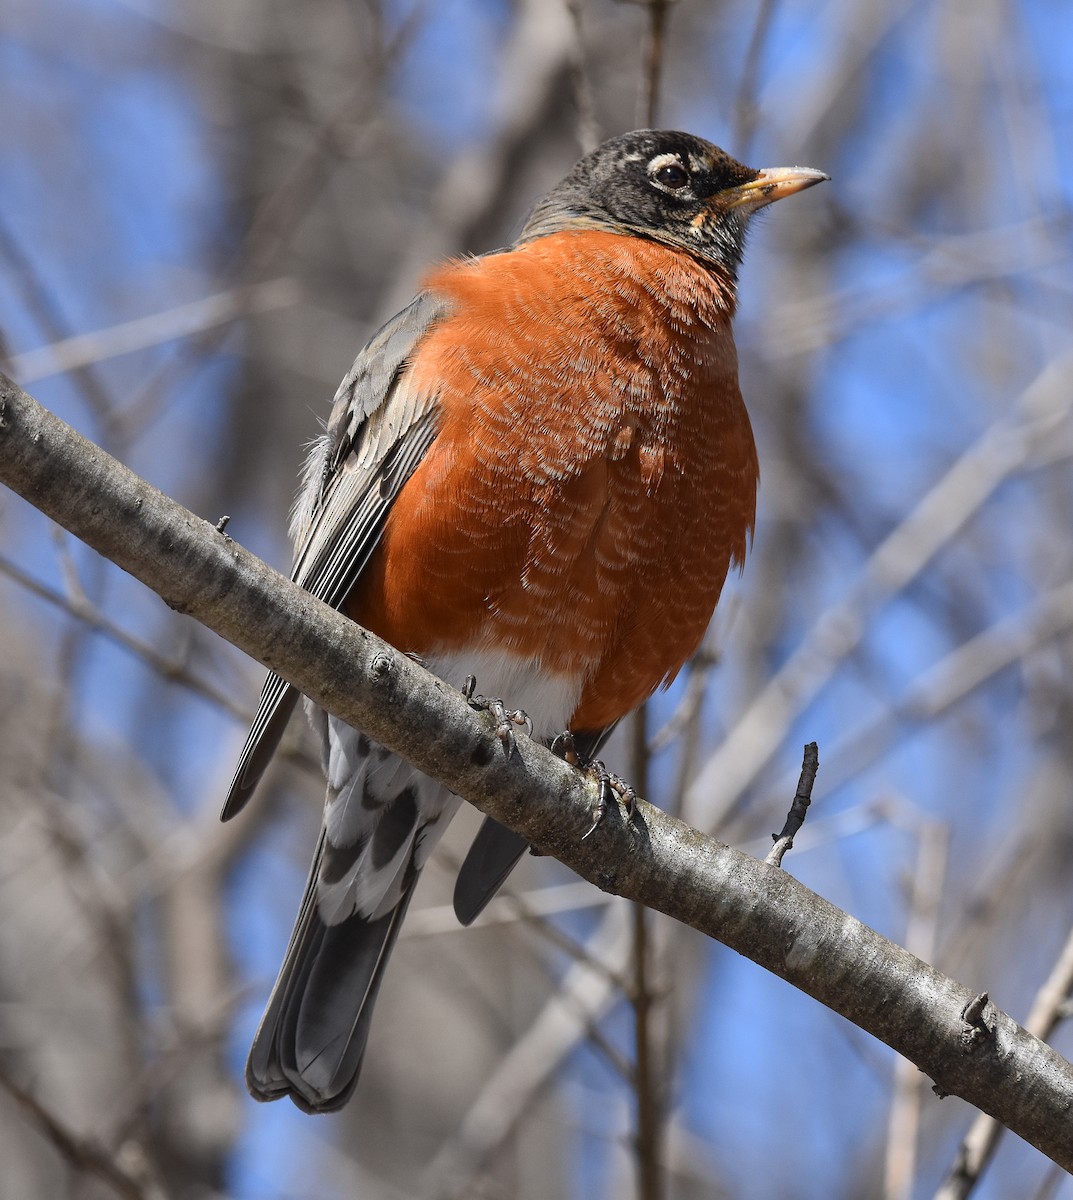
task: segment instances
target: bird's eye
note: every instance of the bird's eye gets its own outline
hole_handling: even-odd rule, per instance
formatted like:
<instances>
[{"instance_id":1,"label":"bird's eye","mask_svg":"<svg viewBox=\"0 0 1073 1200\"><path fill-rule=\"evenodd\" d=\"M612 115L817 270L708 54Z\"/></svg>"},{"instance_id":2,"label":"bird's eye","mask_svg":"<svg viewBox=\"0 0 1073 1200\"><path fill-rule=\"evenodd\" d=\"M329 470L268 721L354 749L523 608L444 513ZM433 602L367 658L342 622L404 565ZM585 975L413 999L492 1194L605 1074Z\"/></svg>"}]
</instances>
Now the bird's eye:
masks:
<instances>
[{"instance_id":1,"label":"bird's eye","mask_svg":"<svg viewBox=\"0 0 1073 1200\"><path fill-rule=\"evenodd\" d=\"M654 174L653 178L662 186L672 190L679 190L687 186L690 180L689 173L681 163L673 162L660 167Z\"/></svg>"}]
</instances>

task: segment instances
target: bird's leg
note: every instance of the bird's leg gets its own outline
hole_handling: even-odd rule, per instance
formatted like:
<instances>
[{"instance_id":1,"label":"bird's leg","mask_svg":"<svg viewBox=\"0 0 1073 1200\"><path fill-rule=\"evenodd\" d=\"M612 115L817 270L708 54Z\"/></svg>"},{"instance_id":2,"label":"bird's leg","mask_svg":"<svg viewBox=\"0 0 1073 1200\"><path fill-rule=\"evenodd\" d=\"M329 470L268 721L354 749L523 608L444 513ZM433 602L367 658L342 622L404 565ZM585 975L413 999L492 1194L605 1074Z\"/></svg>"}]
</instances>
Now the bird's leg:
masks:
<instances>
[{"instance_id":1,"label":"bird's leg","mask_svg":"<svg viewBox=\"0 0 1073 1200\"><path fill-rule=\"evenodd\" d=\"M565 730L552 741L550 749L570 765L591 775L598 784L598 800L593 813L593 823L581 840L585 840L597 830L604 819L613 797L617 796L626 809L627 820L632 821L636 811L636 794L633 788L618 775L609 773L602 761L585 759L578 752L572 734Z\"/></svg>"},{"instance_id":2,"label":"bird's leg","mask_svg":"<svg viewBox=\"0 0 1073 1200\"><path fill-rule=\"evenodd\" d=\"M508 710L502 700L497 698L486 698L476 693L476 677L468 674L461 690L463 696L472 707L480 711L488 711L496 721L496 734L503 745L508 758L516 751L517 746L514 731L514 726L522 727L530 737L532 733L532 721L523 710Z\"/></svg>"}]
</instances>

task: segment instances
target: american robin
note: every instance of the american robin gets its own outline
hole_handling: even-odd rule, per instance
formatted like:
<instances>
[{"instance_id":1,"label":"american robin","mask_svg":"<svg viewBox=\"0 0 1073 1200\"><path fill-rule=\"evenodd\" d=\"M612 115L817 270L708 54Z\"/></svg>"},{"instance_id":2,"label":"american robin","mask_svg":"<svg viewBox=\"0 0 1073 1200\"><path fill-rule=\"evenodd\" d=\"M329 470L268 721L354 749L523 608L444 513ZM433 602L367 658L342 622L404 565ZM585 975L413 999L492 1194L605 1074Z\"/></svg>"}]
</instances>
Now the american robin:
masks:
<instances>
[{"instance_id":1,"label":"american robin","mask_svg":"<svg viewBox=\"0 0 1073 1200\"><path fill-rule=\"evenodd\" d=\"M754 521L758 466L749 420L740 395L731 320L747 222L759 208L828 178L811 168L749 169L706 141L681 132L641 130L611 139L587 156L536 207L513 248L435 268L412 303L381 329L361 352L337 392L326 432L313 447L293 519L294 579L457 687L472 673L485 691L523 709L538 740L569 730L590 754L618 721L673 678L703 638L729 568L742 565ZM288 950L249 1056L246 1083L259 1101L288 1095L303 1110L322 1113L342 1107L355 1087L382 974L421 869L461 801L440 785L332 716L311 707L327 778L325 816L305 894ZM294 688L270 674L223 811L226 820L243 806L270 758L298 698ZM493 822L485 822L459 874L454 907L466 924L480 911L525 849L524 840Z\"/></svg>"}]
</instances>

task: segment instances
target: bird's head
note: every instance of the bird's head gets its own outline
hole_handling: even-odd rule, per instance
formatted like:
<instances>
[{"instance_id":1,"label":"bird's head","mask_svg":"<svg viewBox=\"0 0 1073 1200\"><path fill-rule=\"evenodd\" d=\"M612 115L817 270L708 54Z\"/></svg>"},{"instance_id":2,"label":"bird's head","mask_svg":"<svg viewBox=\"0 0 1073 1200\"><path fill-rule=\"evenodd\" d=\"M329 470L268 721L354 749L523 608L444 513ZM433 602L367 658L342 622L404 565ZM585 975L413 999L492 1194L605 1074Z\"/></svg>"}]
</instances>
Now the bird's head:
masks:
<instances>
[{"instance_id":1,"label":"bird's head","mask_svg":"<svg viewBox=\"0 0 1073 1200\"><path fill-rule=\"evenodd\" d=\"M741 261L748 219L760 208L829 178L826 174L810 168L788 167L757 170L745 166L711 143L679 131L640 130L608 140L578 162L571 172L537 205L518 239L522 242L565 230L595 228L653 239L722 266L733 278Z\"/></svg>"}]
</instances>

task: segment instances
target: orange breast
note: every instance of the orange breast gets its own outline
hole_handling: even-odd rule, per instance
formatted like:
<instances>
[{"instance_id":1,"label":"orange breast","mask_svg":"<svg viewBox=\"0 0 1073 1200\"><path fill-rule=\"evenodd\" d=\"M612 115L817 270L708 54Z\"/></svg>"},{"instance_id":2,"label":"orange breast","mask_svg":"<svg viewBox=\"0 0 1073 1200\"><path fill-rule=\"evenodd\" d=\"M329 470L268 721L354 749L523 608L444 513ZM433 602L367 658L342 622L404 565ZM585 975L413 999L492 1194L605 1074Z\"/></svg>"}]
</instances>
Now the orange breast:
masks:
<instances>
[{"instance_id":1,"label":"orange breast","mask_svg":"<svg viewBox=\"0 0 1073 1200\"><path fill-rule=\"evenodd\" d=\"M595 730L613 722L674 676L702 639L730 565L742 562L754 517L758 469L750 425L738 390L729 287L688 256L638 238L589 231L555 234L507 253L445 266L425 286L450 298L455 311L424 339L410 367L418 387L439 393L442 415L438 437L392 507L380 547L351 597L349 614L402 649L422 654L490 646L542 661L551 671L583 672L586 682L572 728Z\"/></svg>"}]
</instances>

